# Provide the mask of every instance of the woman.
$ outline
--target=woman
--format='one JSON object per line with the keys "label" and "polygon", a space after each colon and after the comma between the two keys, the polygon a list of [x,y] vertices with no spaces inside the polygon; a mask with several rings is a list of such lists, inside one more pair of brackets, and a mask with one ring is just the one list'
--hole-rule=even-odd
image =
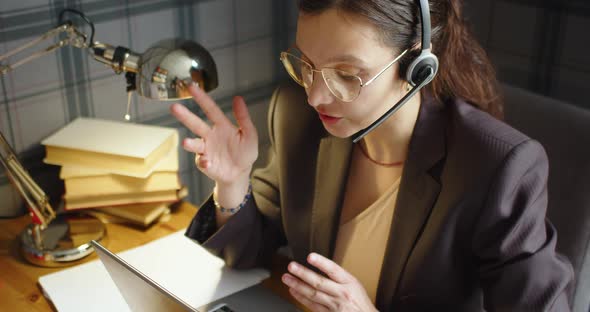
{"label": "woman", "polygon": [[[459,1],[431,0],[432,51],[439,56],[440,68],[437,77],[393,115],[354,145],[349,137],[376,121],[410,90],[405,71],[420,50],[421,28],[417,2],[408,0],[301,0],[295,47],[282,54],[282,60],[292,77],[305,88],[306,99],[294,88],[281,88],[274,94],[269,111],[269,129],[272,146],[268,166],[251,174],[252,164],[257,158],[257,135],[242,98],[235,97],[233,108],[238,126],[233,125],[210,98],[200,90],[192,89],[195,100],[213,124],[209,125],[180,105],[172,105],[171,112],[199,138],[183,140],[184,149],[195,153],[198,168],[217,183],[213,195],[203,204],[186,233],[238,269],[252,267],[268,260],[277,247],[287,242],[294,258],[282,280],[296,299],[313,311],[391,311],[449,309],[455,311],[507,310],[558,311],[569,310],[566,288],[573,276],[570,264],[555,253],[556,231],[545,219],[547,159],[542,146],[491,116],[500,117],[502,112],[492,68],[485,55],[466,30],[461,18]],[[348,89],[346,81],[370,82],[358,92]]]}

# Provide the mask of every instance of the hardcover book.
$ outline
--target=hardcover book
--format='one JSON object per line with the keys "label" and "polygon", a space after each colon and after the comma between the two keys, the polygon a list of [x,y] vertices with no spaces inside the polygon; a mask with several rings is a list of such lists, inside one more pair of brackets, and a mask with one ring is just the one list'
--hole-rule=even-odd
{"label": "hardcover book", "polygon": [[151,174],[162,159],[169,153],[178,146],[178,134],[176,129],[156,126],[88,118],[78,118],[41,142],[46,148],[46,156],[44,161],[49,164],[64,166],[73,166],[86,167],[105,170],[110,173],[145,178]]}

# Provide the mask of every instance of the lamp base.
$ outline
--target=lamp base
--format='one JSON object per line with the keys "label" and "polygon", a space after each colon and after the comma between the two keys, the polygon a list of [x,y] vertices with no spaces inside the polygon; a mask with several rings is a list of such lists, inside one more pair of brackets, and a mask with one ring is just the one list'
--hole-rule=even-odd
{"label": "lamp base", "polygon": [[93,248],[90,243],[91,240],[102,241],[106,236],[106,228],[103,222],[99,219],[89,214],[82,212],[59,214],[45,229],[41,230],[37,224],[31,224],[26,227],[20,235],[21,245],[21,252],[26,260],[36,265],[46,267],[58,267],[72,265],[76,261],[81,259],[87,256],[93,252]]}

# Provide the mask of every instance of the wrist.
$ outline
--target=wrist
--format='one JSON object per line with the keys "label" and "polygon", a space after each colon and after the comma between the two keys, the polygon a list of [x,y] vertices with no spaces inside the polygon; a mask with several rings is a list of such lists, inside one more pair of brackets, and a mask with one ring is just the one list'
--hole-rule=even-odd
{"label": "wrist", "polygon": [[222,207],[214,197],[214,199],[215,209],[223,215],[232,215],[236,213],[244,207],[250,200],[252,196],[252,187],[250,183],[248,186],[247,192],[242,201],[239,205],[235,206],[232,206],[232,208],[227,208],[223,206]]}
{"label": "wrist", "polygon": [[248,171],[248,174],[241,176],[230,183],[221,183],[217,182],[213,194],[215,202],[220,206],[226,208],[235,208],[241,204],[248,193],[250,185],[250,175]]}

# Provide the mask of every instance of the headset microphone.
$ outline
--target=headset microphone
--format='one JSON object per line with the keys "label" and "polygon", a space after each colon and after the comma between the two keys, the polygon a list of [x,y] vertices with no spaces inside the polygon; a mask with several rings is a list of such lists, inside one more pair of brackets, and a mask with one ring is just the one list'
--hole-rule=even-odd
{"label": "headset microphone", "polygon": [[422,22],[421,54],[408,66],[406,74],[406,79],[413,88],[390,109],[368,127],[352,135],[353,143],[356,143],[371,131],[377,127],[412,98],[418,92],[425,86],[433,80],[438,71],[438,59],[431,51],[431,35],[430,12],[428,0],[419,0],[420,15]]}
{"label": "headset microphone", "polygon": [[353,135],[353,143],[356,143],[364,137],[364,136],[377,127],[406,103],[418,92],[431,81],[434,76],[432,68],[427,68],[427,76],[419,80],[417,85],[413,86],[411,90],[391,108],[384,114],[374,122],[368,127],[360,131]]}

